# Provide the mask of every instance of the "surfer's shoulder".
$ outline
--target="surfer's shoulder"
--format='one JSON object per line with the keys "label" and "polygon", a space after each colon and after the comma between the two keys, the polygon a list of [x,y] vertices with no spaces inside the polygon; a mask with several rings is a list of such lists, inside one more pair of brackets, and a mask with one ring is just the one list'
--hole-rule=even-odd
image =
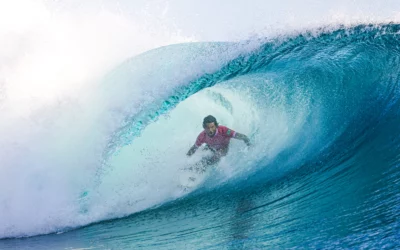
{"label": "surfer's shoulder", "polygon": [[220,133],[224,133],[222,134],[226,133],[227,130],[228,132],[229,128],[228,127],[221,125],[218,126],[218,132]]}

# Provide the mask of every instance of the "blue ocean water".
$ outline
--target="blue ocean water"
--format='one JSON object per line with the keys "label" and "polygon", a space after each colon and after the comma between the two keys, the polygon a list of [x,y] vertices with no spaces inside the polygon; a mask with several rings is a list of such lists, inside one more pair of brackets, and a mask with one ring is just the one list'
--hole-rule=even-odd
{"label": "blue ocean water", "polygon": [[[98,87],[93,99],[109,102],[103,115],[117,124],[104,129],[107,143],[101,150],[92,178],[88,178],[75,192],[71,212],[61,211],[61,218],[50,218],[47,224],[27,229],[9,222],[1,232],[0,249],[133,249],[137,248],[160,249],[276,249],[289,248],[312,249],[394,249],[400,247],[400,90],[400,24],[382,24],[314,30],[288,36],[237,43],[192,43],[169,46],[150,51],[129,60],[108,74]],[[201,153],[187,160],[185,154],[201,129],[201,119],[208,114],[214,114],[221,123],[246,134],[253,140],[253,146],[249,148],[239,141],[233,141],[229,154],[218,166],[203,176],[195,176],[203,181],[188,191],[179,189],[181,168],[201,158]],[[88,133],[87,140],[98,133]],[[131,86],[141,86],[140,92]]]}

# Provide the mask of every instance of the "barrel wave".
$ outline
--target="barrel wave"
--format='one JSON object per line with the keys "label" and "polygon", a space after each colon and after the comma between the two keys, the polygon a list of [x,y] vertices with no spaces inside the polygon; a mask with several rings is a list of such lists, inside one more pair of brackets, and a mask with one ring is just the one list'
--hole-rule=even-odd
{"label": "barrel wave", "polygon": [[[14,247],[24,243],[14,238],[44,234],[48,235],[23,239],[37,245],[52,238],[49,248],[60,247],[67,239],[71,247],[146,248],[252,249],[273,248],[394,248],[400,246],[400,85],[400,24],[383,24],[313,30],[274,38],[254,40],[237,43],[187,43],[159,48],[130,59],[109,73],[85,98],[85,107],[92,115],[77,115],[85,121],[85,129],[74,129],[88,143],[68,142],[70,158],[80,157],[90,148],[86,163],[73,169],[81,177],[69,172],[61,194],[65,197],[27,226],[18,221],[17,201],[25,196],[15,198],[6,196],[8,207],[0,208],[4,222],[0,226],[1,248]],[[179,186],[187,174],[182,169],[200,160],[207,152],[198,152],[189,159],[185,155],[201,130],[202,117],[213,114],[220,123],[249,136],[253,146],[247,147],[241,141],[233,140],[228,156],[206,174],[195,176],[202,180],[188,191]],[[67,124],[73,124],[75,115],[58,118]],[[66,145],[57,143],[55,148],[61,149]],[[82,241],[76,238],[77,234],[84,235]],[[28,190],[34,197],[38,190]],[[35,179],[37,174],[25,178]]]}

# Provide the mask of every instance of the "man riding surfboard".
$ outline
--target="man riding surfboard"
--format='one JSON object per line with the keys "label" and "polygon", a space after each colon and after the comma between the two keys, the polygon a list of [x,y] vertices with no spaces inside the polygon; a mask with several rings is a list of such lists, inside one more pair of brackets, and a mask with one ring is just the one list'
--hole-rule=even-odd
{"label": "man riding surfboard", "polygon": [[203,126],[204,130],[199,134],[194,145],[190,149],[186,155],[190,156],[195,153],[198,148],[204,143],[206,143],[206,149],[210,150],[214,153],[212,156],[203,160],[203,165],[211,165],[219,162],[222,156],[227,155],[229,148],[230,139],[233,138],[241,140],[245,142],[247,146],[250,146],[250,142],[249,138],[245,135],[237,132],[231,129],[224,126],[218,124],[216,118],[211,115],[208,116],[203,119]]}

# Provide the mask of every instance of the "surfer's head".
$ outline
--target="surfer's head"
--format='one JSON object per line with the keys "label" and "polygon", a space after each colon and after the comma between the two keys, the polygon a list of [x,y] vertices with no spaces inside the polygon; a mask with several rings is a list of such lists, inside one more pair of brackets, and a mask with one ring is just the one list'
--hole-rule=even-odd
{"label": "surfer's head", "polygon": [[216,118],[210,115],[208,115],[208,116],[204,118],[203,123],[203,127],[205,130],[207,134],[207,135],[211,137],[215,135],[218,125]]}

